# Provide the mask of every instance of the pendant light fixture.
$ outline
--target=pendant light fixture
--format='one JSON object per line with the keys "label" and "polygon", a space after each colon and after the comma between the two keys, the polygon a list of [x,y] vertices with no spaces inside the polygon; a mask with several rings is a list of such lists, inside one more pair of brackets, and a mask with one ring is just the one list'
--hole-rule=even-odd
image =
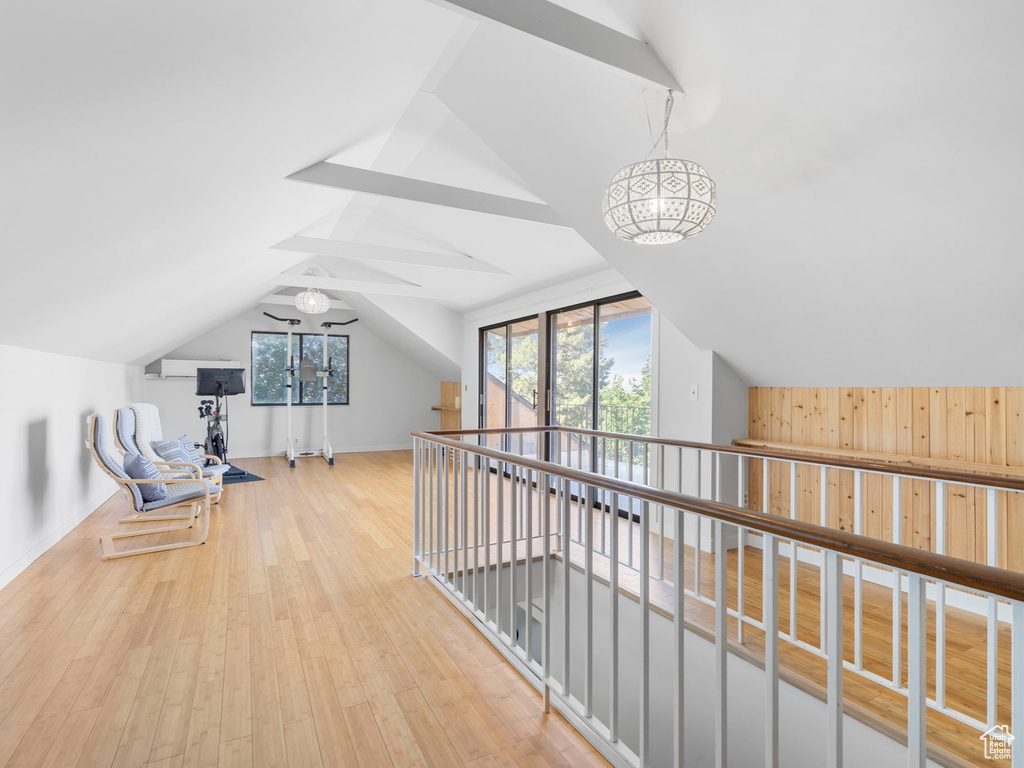
{"label": "pendant light fixture", "polygon": [[310,288],[295,295],[295,305],[298,310],[305,313],[314,315],[326,313],[330,307],[330,298],[315,288]]}
{"label": "pendant light fixture", "polygon": [[[714,217],[717,203],[715,183],[699,163],[669,157],[669,122],[674,100],[670,89],[666,101],[664,126],[646,160],[622,168],[614,177],[604,193],[603,212],[605,223],[616,236],[626,241],[644,244],[669,244],[700,234]],[[665,158],[649,159],[663,139]]]}

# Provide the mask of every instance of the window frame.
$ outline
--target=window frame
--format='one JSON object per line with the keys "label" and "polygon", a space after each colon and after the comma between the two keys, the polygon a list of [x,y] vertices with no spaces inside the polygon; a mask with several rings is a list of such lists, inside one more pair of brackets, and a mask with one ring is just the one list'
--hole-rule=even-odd
{"label": "window frame", "polygon": [[[289,333],[280,331],[259,331],[253,330],[250,336],[250,369],[249,373],[250,385],[250,406],[255,407],[288,407],[287,401],[258,403],[254,401],[255,393],[255,362],[253,358],[253,344],[257,335],[266,336],[274,335],[287,337]],[[345,391],[346,399],[342,402],[328,402],[327,406],[342,406],[351,404],[351,397],[350,386],[351,382],[349,366],[351,342],[349,334],[327,334],[328,339],[336,338],[345,340]],[[322,397],[315,402],[302,402],[304,382],[299,381],[298,399],[293,399],[291,406],[296,407],[323,407]],[[308,336],[323,339],[324,333],[301,333],[293,332],[291,337],[299,339],[298,356],[301,362],[304,345],[304,338]],[[320,385],[316,382],[318,390]]]}
{"label": "window frame", "polygon": [[[545,389],[550,394],[545,411],[545,423],[549,426],[553,423],[554,409],[556,405],[556,398],[553,390],[556,367],[554,360],[557,347],[554,337],[557,326],[557,314],[579,309],[592,308],[594,312],[593,324],[595,345],[599,342],[600,310],[602,306],[638,298],[647,298],[639,291],[635,290],[599,299],[585,301],[547,311],[546,333],[548,346],[545,382]],[[598,430],[600,400],[598,382],[598,361],[595,347],[593,382],[593,407],[589,429]],[[653,358],[654,350],[654,338],[651,342],[651,353]],[[652,319],[654,308],[651,304]]]}

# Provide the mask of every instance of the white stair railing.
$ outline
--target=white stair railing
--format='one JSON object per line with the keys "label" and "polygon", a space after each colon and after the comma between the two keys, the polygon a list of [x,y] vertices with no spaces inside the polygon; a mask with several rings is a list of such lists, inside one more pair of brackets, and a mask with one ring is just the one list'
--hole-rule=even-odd
{"label": "white stair railing", "polygon": [[[755,635],[763,640],[764,765],[780,766],[780,651],[789,645],[824,660],[827,670],[821,765],[843,765],[843,668],[906,697],[907,766],[924,766],[927,753],[927,713],[932,709],[982,731],[1007,722],[1012,734],[1024,732],[1024,576],[899,545],[720,503],[722,450],[711,451],[711,479],[699,487],[711,500],[590,472],[598,458],[599,441],[620,438],[545,430],[545,438],[560,458],[574,452],[573,468],[478,446],[480,432],[463,433],[463,441],[428,433],[414,433],[414,573],[428,575],[543,693],[545,710],[553,705],[615,764],[624,766],[681,765],[690,743],[707,737],[687,732],[685,653],[687,612],[705,606],[712,611],[714,640],[713,745],[717,765],[725,765],[731,747],[729,712],[729,647]],[[974,596],[989,608],[984,713],[944,699],[944,637],[933,646],[935,664],[927,664],[929,606],[941,618],[947,589]],[[861,588],[865,568],[889,573],[893,595],[892,676],[865,668]],[[796,620],[798,571],[817,570],[818,636],[800,637]],[[996,657],[1000,629],[1010,633],[1011,703],[1000,707]],[[730,531],[738,533],[734,595],[728,595],[729,559],[706,550],[702,536],[724,544]],[[855,606],[853,659],[844,647],[843,582],[852,582]],[[755,587],[742,571],[747,547],[761,550],[760,600],[745,592]],[[651,643],[652,618],[672,620],[671,641]],[[643,437],[626,448],[630,457],[653,453]],[[636,692],[636,709],[622,705],[625,686]],[[789,568],[789,589],[780,589],[780,563]],[[1024,767],[1024,749],[1017,749],[1009,766]],[[788,622],[780,622],[783,593],[788,593]],[[665,676],[671,676],[669,701],[663,701]],[[934,681],[935,696],[927,697],[928,677]],[[709,566],[712,577],[700,579]],[[906,598],[906,617],[899,607]]]}

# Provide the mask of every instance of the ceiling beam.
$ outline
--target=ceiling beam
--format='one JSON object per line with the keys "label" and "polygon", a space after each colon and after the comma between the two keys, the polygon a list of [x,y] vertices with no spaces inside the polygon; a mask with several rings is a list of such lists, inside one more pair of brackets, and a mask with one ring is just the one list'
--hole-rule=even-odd
{"label": "ceiling beam", "polygon": [[443,206],[560,226],[566,226],[552,208],[544,204],[512,198],[379,172],[326,162],[320,162],[286,177],[292,180],[340,189]]}
{"label": "ceiling beam", "polygon": [[431,267],[496,274],[509,274],[504,271],[487,263],[464,254],[447,254],[336,240],[295,235],[273,246],[274,249],[292,252],[359,259],[371,261]]}
{"label": "ceiling beam", "polygon": [[[260,299],[259,303],[264,304],[295,307],[295,296],[276,294],[270,294]],[[349,304],[337,299],[330,299],[330,309],[351,310],[354,309]]]}
{"label": "ceiling beam", "polygon": [[647,43],[617,31],[581,15],[544,0],[429,0],[434,4],[459,12],[472,18],[482,19],[512,28],[557,47],[627,74],[647,85],[680,91],[681,87],[654,51]]}
{"label": "ceiling beam", "polygon": [[415,284],[407,283],[389,283],[333,277],[324,277],[312,275],[281,274],[265,282],[273,285],[306,288],[316,288],[320,290],[332,290],[371,294],[409,296],[432,298],[439,298],[438,294]]}

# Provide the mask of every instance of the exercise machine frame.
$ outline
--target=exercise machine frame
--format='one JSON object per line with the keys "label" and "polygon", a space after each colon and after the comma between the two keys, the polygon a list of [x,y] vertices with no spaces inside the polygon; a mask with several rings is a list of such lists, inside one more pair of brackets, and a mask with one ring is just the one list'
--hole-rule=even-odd
{"label": "exercise machine frame", "polygon": [[264,312],[265,316],[288,324],[286,347],[288,364],[284,370],[288,374],[286,384],[286,402],[287,442],[285,455],[291,468],[295,468],[295,457],[322,456],[330,466],[334,465],[333,449],[328,438],[328,395],[329,379],[333,372],[333,365],[328,353],[328,336],[331,327],[348,325],[356,322],[358,318],[347,321],[326,321],[321,324],[323,330],[322,370],[316,371],[316,378],[320,379],[322,395],[322,446],[320,450],[307,450],[296,452],[292,429],[292,420],[293,388],[296,371],[301,375],[301,358],[297,369],[292,349],[293,327],[301,324],[301,320],[290,318],[283,318]]}

